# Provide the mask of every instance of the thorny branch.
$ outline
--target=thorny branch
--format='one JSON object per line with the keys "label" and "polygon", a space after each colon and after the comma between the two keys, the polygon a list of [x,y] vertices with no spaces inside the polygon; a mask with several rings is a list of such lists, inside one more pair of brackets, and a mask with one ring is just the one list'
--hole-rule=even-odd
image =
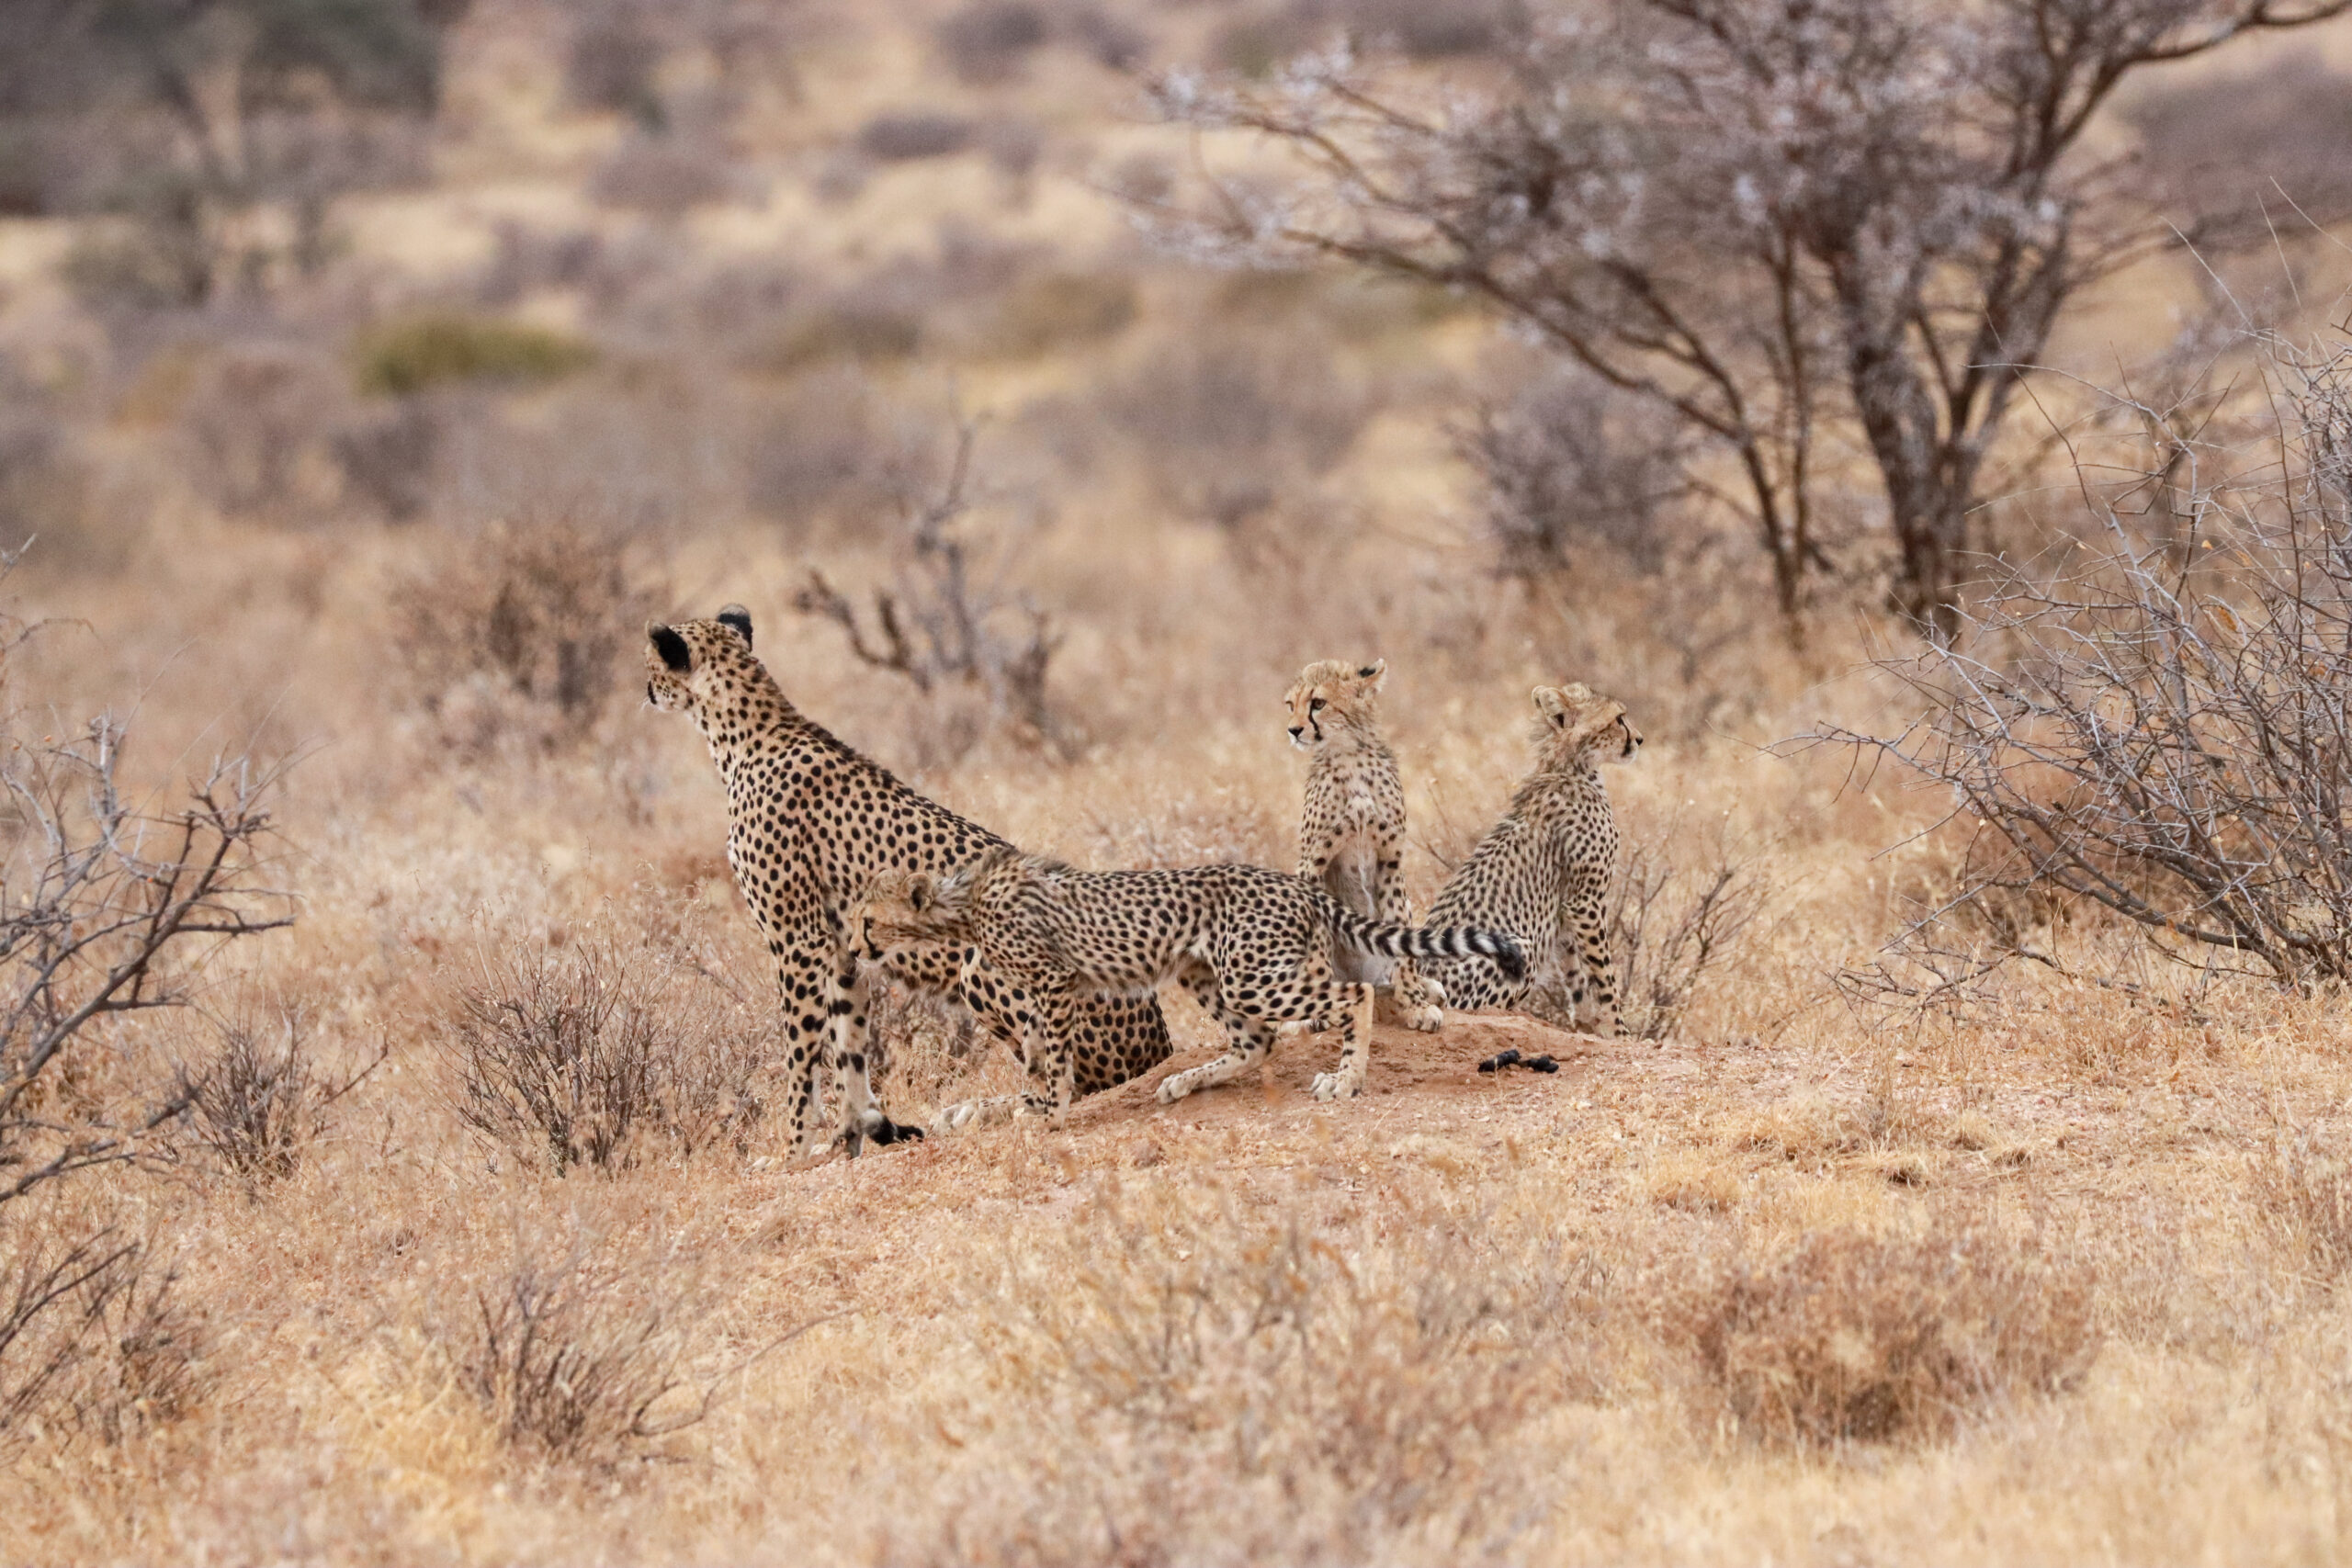
{"label": "thorny branch", "polygon": [[[2269,341],[2269,373],[2285,383],[2288,428],[2257,433],[2258,467],[2233,473],[2233,451],[2202,415],[2122,400],[2145,434],[2145,463],[2098,477],[2083,465],[2085,494],[2105,491],[2099,536],[2031,574],[2020,570],[1988,589],[1966,653],[1944,647],[1880,666],[1925,701],[1925,718],[1893,736],[1827,728],[1814,738],[1892,760],[1947,796],[1968,834],[1952,894],[1892,950],[1897,967],[1928,978],[1860,980],[1862,990],[1930,1002],[1962,993],[2014,956],[2058,967],[2047,934],[2079,908],[2100,908],[2139,929],[2166,957],[2208,972],[2251,972],[2295,986],[2352,979],[2352,344],[2305,352]],[[1970,924],[1991,934],[1984,943],[1955,942],[1952,932]]]}
{"label": "thorny branch", "polygon": [[[977,582],[969,546],[956,525],[968,515],[977,425],[959,415],[950,470],[935,494],[904,499],[898,525],[905,547],[896,586],[873,590],[872,639],[854,603],[815,568],[793,601],[796,611],[840,625],[859,660],[904,677],[927,694],[949,678],[985,691],[992,707],[1037,739],[1057,743],[1061,733],[1048,705],[1046,685],[1049,663],[1064,639],[1048,616],[1022,594],[1008,599],[997,586]],[[1000,624],[1012,615],[1025,622],[1024,630],[1006,631]]]}
{"label": "thorny branch", "polygon": [[271,829],[264,801],[277,780],[242,760],[219,763],[191,788],[187,806],[167,816],[146,816],[124,798],[119,780],[123,729],[100,717],[78,739],[62,743],[12,741],[0,764],[0,788],[9,806],[0,862],[0,1205],[70,1172],[138,1157],[143,1138],[187,1108],[185,1094],[121,1122],[52,1114],[51,1080],[96,1020],[185,1002],[183,953],[199,961],[208,937],[229,942],[292,923],[289,897],[257,883],[256,847]]}

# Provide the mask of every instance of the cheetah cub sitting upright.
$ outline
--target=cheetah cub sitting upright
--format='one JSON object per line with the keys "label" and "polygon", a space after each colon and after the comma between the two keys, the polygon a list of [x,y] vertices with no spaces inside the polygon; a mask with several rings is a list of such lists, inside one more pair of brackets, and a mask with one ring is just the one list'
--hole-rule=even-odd
{"label": "cheetah cub sitting upright", "polygon": [[[1333,899],[1360,916],[1408,923],[1412,913],[1398,875],[1407,812],[1396,759],[1380,733],[1376,700],[1386,677],[1384,659],[1361,667],[1336,660],[1312,662],[1304,668],[1284,696],[1292,743],[1311,753],[1299,840],[1298,874],[1318,883]],[[1411,963],[1366,958],[1352,965],[1342,960],[1346,978],[1374,984],[1392,981],[1396,1020],[1417,1031],[1434,1032],[1441,1027],[1442,994],[1425,980]]]}
{"label": "cheetah cub sitting upright", "polygon": [[999,847],[943,875],[900,873],[878,876],[849,913],[849,938],[869,960],[887,963],[902,944],[961,944],[1005,986],[1004,1003],[1024,1032],[1029,1078],[1023,1109],[1059,1120],[1070,1096],[1069,1044],[1078,1001],[1095,990],[1142,996],[1170,978],[1184,985],[1228,1032],[1232,1049],[1214,1062],[1166,1077],[1156,1091],[1162,1104],[1229,1080],[1265,1055],[1280,1024],[1321,1016],[1340,1018],[1343,1042],[1337,1068],[1316,1077],[1311,1089],[1319,1100],[1354,1097],[1363,1089],[1370,1028],[1371,987],[1335,974],[1334,951],[1341,946],[1394,957],[1478,954],[1506,976],[1524,973],[1520,947],[1511,938],[1476,930],[1421,930],[1358,918],[1309,880],[1245,864],[1094,874]]}
{"label": "cheetah cub sitting upright", "polygon": [[1572,683],[1532,692],[1537,712],[1535,767],[1519,785],[1505,814],[1451,877],[1430,908],[1432,923],[1468,924],[1513,933],[1524,949],[1528,969],[1517,977],[1479,958],[1430,965],[1455,1010],[1523,1010],[1573,1029],[1589,994],[1603,1034],[1619,1032],[1616,987],[1606,926],[1606,903],[1620,840],[1597,763],[1632,761],[1644,741],[1621,703]]}

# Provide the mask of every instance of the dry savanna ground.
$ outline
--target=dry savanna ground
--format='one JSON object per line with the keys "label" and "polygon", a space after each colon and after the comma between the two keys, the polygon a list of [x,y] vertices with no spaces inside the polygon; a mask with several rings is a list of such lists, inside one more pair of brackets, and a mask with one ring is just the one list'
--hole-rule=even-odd
{"label": "dry savanna ground", "polygon": [[[1824,591],[1805,649],[1791,650],[1756,563],[1723,536],[1658,558],[1599,547],[1565,578],[1502,578],[1454,434],[1534,372],[1462,300],[1338,276],[1203,273],[1141,243],[1106,192],[1172,179],[1188,141],[1143,121],[1121,61],[1290,48],[1313,6],[1044,6],[1037,35],[950,23],[999,6],[775,7],[791,69],[752,87],[628,7],[659,69],[528,0],[481,0],[458,26],[424,172],[340,197],[329,259],[198,311],[127,303],[67,218],[0,222],[0,333],[9,376],[0,513],[43,536],[8,578],[7,739],[29,755],[116,713],[135,812],[167,817],[216,754],[277,768],[251,875],[289,926],[175,946],[160,974],[187,1005],[95,1020],[30,1106],[46,1126],[137,1129],[120,1159],[0,1201],[0,1555],[10,1562],[2340,1562],[2352,1549],[2352,1027],[2337,990],[2204,976],[2078,908],[2028,911],[2047,955],[1947,1009],[1881,1006],[1839,980],[1952,885],[1966,827],[1891,766],[1784,741],[1830,724],[1899,729],[1916,699],[1869,663],[1894,641],[1877,578]],[[1218,1048],[1210,1021],[1172,994],[1173,1064],[1074,1108],[1067,1130],[1004,1125],[804,1167],[778,1119],[771,979],[724,860],[725,799],[691,728],[639,700],[642,625],[739,600],[789,696],[911,784],[1023,845],[1096,867],[1292,860],[1302,774],[1277,699],[1306,660],[1381,656],[1413,825],[1406,876],[1422,908],[1525,771],[1532,685],[1579,679],[1624,700],[1649,745],[1607,779],[1623,827],[1634,1034],[1604,1040],[1499,1015],[1378,1034],[1366,1097],[1326,1106],[1306,1093],[1335,1042],[1287,1037],[1262,1077],[1159,1108],[1151,1084]],[[1018,1083],[1018,1065],[927,1003],[890,1001],[885,1102],[903,1120]],[[2085,363],[2144,350],[2189,270],[2175,258],[2118,280],[2069,342]],[[985,609],[978,651],[925,640],[958,602]],[[1510,1045],[1559,1070],[1476,1070]],[[876,589],[910,633],[894,669]],[[447,366],[511,354],[503,379]]]}

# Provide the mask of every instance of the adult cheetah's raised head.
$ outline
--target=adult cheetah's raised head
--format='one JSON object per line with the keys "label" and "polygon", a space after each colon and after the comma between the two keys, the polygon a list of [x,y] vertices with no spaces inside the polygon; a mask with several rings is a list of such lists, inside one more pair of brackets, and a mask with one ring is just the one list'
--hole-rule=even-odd
{"label": "adult cheetah's raised head", "polygon": [[1283,699],[1288,713],[1288,730],[1293,745],[1309,750],[1325,741],[1335,729],[1350,728],[1370,733],[1377,731],[1377,695],[1386,677],[1385,659],[1360,666],[1339,660],[1318,660],[1305,667]]}
{"label": "adult cheetah's raised head", "polygon": [[749,720],[755,695],[772,692],[773,685],[752,651],[752,624],[749,613],[741,605],[729,604],[715,617],[667,625],[654,622],[647,626],[648,699],[658,708],[691,713],[707,730],[714,720],[732,717]]}
{"label": "adult cheetah's raised head", "polygon": [[1623,704],[1595,693],[1579,682],[1557,687],[1537,687],[1531,693],[1538,713],[1537,747],[1545,766],[1559,766],[1632,761],[1644,742],[1642,735],[1630,722]]}

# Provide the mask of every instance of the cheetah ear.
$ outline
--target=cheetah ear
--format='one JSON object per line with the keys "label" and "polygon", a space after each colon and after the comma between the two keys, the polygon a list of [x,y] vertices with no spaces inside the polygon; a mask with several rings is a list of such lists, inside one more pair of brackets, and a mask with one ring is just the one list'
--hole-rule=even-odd
{"label": "cheetah ear", "polygon": [[929,873],[914,874],[909,881],[908,897],[910,909],[919,914],[927,911],[936,900],[934,880]]}
{"label": "cheetah ear", "polygon": [[673,629],[658,622],[648,625],[647,634],[653,647],[659,653],[665,666],[673,672],[684,673],[689,669],[691,662],[690,651],[684,639]]}
{"label": "cheetah ear", "polygon": [[1375,693],[1381,690],[1385,683],[1386,667],[1385,658],[1376,660],[1370,664],[1360,668],[1357,672],[1359,677],[1370,682],[1371,688]]}
{"label": "cheetah ear", "polygon": [[719,623],[731,628],[741,636],[747,649],[752,646],[752,626],[749,611],[740,604],[730,604],[720,610],[716,618]]}
{"label": "cheetah ear", "polygon": [[1566,727],[1566,712],[1561,692],[1555,688],[1539,686],[1533,689],[1531,695],[1541,715],[1555,727]]}

